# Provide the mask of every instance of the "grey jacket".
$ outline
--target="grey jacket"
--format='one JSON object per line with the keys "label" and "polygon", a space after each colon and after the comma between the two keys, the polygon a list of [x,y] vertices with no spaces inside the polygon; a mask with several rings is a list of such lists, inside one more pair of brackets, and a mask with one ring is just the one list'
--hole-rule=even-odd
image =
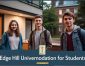
{"label": "grey jacket", "polygon": [[[43,30],[40,35],[39,45],[46,45],[46,47],[48,47],[52,45],[52,41],[50,32],[44,28],[43,29]],[[33,30],[30,35],[29,41],[30,47],[31,49],[35,49],[35,36],[36,30]],[[45,29],[47,32],[47,34],[48,44],[46,44],[44,33]]]}

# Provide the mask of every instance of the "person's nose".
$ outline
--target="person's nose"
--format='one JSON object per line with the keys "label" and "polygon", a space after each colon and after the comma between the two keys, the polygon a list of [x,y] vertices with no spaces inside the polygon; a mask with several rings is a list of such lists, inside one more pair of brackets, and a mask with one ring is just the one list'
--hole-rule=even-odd
{"label": "person's nose", "polygon": [[71,20],[67,19],[66,22],[69,22]]}
{"label": "person's nose", "polygon": [[36,23],[40,23],[40,21],[39,21]]}
{"label": "person's nose", "polygon": [[16,27],[16,25],[15,25],[12,27]]}

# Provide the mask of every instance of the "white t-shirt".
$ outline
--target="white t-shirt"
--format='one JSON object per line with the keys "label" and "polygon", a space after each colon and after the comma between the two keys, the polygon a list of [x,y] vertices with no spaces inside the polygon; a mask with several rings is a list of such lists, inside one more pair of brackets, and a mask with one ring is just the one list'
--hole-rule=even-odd
{"label": "white t-shirt", "polygon": [[11,50],[18,50],[19,42],[20,40],[18,36],[17,38],[14,32],[12,37],[11,35],[9,38],[9,42]]}
{"label": "white t-shirt", "polygon": [[72,31],[70,32],[66,32],[70,35],[71,35]]}

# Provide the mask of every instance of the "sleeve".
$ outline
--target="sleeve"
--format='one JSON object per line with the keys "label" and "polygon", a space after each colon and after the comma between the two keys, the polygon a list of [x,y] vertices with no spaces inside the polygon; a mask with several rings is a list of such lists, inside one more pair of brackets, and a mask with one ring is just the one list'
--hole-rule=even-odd
{"label": "sleeve", "polygon": [[48,44],[49,44],[48,47],[52,47],[52,39],[51,35],[49,31],[47,31],[47,32]]}
{"label": "sleeve", "polygon": [[2,40],[0,49],[5,49],[6,48],[7,40],[7,34],[5,32],[2,37]]}
{"label": "sleeve", "polygon": [[81,29],[81,31],[82,43],[83,51],[85,51],[85,30],[83,29]]}
{"label": "sleeve", "polygon": [[19,41],[20,45],[19,43],[19,49],[22,50],[23,40],[22,39],[22,35],[20,33],[20,43]]}

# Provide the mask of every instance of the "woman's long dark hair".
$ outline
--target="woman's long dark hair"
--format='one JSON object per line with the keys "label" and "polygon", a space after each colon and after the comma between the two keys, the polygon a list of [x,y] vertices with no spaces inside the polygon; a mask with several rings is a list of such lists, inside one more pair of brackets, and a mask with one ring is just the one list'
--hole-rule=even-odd
{"label": "woman's long dark hair", "polygon": [[13,32],[11,28],[12,23],[15,22],[17,25],[17,30],[16,28],[15,33],[16,37],[19,37],[20,36],[20,32],[18,22],[15,20],[11,20],[11,22],[9,24],[8,31],[7,32],[9,36],[13,36]]}

